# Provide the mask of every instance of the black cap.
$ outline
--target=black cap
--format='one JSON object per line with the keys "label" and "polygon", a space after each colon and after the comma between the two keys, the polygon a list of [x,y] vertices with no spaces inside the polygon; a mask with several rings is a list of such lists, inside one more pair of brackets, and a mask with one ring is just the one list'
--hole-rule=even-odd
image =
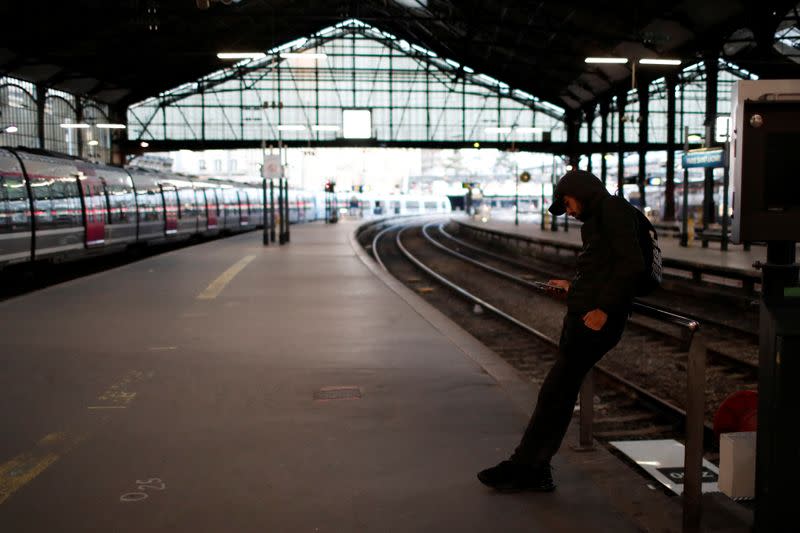
{"label": "black cap", "polygon": [[549,212],[556,216],[563,215],[566,211],[566,206],[564,200],[564,195],[570,195],[582,202],[586,206],[593,196],[602,191],[605,191],[605,187],[597,177],[588,171],[580,170],[570,170],[560,178],[554,190],[553,201],[549,208]]}
{"label": "black cap", "polygon": [[555,193],[554,196],[553,201],[548,210],[552,214],[556,216],[562,215],[566,212],[566,208],[562,194]]}

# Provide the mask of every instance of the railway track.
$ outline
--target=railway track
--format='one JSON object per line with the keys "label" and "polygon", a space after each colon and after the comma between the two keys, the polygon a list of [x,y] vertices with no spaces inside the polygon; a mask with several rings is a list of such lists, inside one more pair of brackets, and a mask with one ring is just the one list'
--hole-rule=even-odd
{"label": "railway track", "polygon": [[[557,353],[556,335],[560,327],[560,317],[563,313],[563,303],[543,295],[530,280],[509,278],[514,274],[500,274],[501,269],[487,265],[488,269],[453,255],[439,239],[447,239],[440,234],[437,238],[429,234],[439,225],[402,224],[384,228],[374,232],[368,246],[384,268],[444,312],[514,366],[530,380],[538,383],[542,381]],[[595,398],[595,437],[605,441],[634,438],[681,438],[685,414],[679,402],[639,384],[638,380],[617,371],[613,365],[600,364],[597,373],[598,385]],[[686,357],[671,342],[628,330],[620,344],[636,351],[647,350],[670,362],[664,353],[674,353],[675,362]],[[549,324],[533,326],[536,315],[549,317]],[[707,423],[707,442],[712,443],[710,427]],[[526,290],[520,290],[526,283],[532,284]]]}
{"label": "railway track", "polygon": [[[699,313],[686,313],[681,307],[678,311],[681,315],[699,322],[703,325],[703,335],[712,363],[735,369],[735,375],[742,375],[754,381],[758,366],[758,335],[757,331],[739,326]],[[566,272],[555,265],[547,265],[541,260],[523,261],[495,252],[458,238],[453,235],[441,225],[436,229],[442,237],[441,241],[453,250],[473,258],[480,256],[483,262],[501,269],[524,280],[546,281],[547,279],[571,277],[571,273]],[[670,300],[674,295],[667,293],[657,297],[650,297],[639,300],[645,305],[666,311],[673,308]],[[642,328],[651,330],[655,333],[663,333],[663,324],[655,324],[651,321],[634,318],[632,323]]]}

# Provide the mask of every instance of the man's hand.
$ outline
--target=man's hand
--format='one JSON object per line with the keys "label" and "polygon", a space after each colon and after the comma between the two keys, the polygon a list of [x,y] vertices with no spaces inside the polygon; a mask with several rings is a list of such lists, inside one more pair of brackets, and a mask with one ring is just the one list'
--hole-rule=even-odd
{"label": "man's hand", "polygon": [[583,317],[584,323],[588,328],[593,330],[598,331],[602,329],[606,322],[608,317],[606,313],[598,308],[587,313]]}
{"label": "man's hand", "polygon": [[556,279],[554,280],[550,280],[548,281],[548,285],[561,289],[565,291],[569,291],[570,286],[570,282],[566,280],[560,279]]}

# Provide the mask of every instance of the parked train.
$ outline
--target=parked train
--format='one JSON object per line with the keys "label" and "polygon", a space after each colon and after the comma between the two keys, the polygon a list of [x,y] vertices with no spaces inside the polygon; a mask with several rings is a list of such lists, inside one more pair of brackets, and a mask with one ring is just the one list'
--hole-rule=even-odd
{"label": "parked train", "polygon": [[[65,260],[108,253],[136,245],[178,241],[197,236],[208,236],[252,230],[264,223],[263,193],[259,183],[243,183],[231,181],[202,179],[135,167],[123,168],[93,163],[74,157],[26,148],[0,148],[0,269],[11,264],[43,260]],[[289,222],[303,222],[324,217],[324,208],[314,194],[289,190]]]}
{"label": "parked train", "polygon": [[[428,194],[404,194],[400,195],[394,194],[358,193],[344,198],[346,202],[346,209],[342,206],[341,211],[368,219],[390,216],[398,216],[424,214],[449,214],[452,210],[450,200],[445,196],[439,196]],[[339,206],[342,202],[342,198],[339,198]]]}

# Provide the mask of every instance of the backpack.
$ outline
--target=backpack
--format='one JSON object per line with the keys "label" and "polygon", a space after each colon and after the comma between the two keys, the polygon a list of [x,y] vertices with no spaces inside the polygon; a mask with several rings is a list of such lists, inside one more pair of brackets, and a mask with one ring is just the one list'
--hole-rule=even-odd
{"label": "backpack", "polygon": [[637,229],[638,239],[645,266],[645,269],[634,283],[634,296],[645,296],[651,293],[661,285],[662,281],[662,254],[658,242],[657,232],[651,223],[639,209],[626,202],[629,207],[634,211],[637,224]]}
{"label": "backpack", "polygon": [[662,267],[662,256],[658,241],[657,232],[653,226],[640,210],[632,207],[636,214],[639,243],[644,261],[645,266],[645,270],[636,281],[634,287],[634,294],[637,296],[644,296],[651,293],[661,285],[663,272]]}

